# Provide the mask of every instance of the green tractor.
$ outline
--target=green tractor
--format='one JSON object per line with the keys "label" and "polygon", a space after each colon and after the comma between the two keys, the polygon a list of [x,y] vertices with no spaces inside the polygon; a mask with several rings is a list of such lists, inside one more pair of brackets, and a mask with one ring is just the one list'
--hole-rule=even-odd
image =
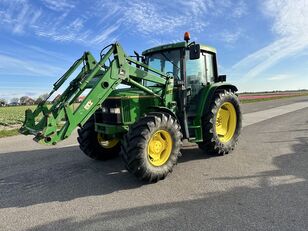
{"label": "green tractor", "polygon": [[[189,41],[189,33],[185,32],[184,42],[159,46],[146,50],[140,56],[136,51],[134,56],[126,55],[119,43],[112,44],[104,48],[100,54],[100,60],[96,61],[90,52],[85,52],[55,84],[49,96],[54,94],[78,68],[82,69],[69,84],[65,91],[49,105],[47,99],[39,104],[33,113],[29,108],[26,112],[26,119],[19,132],[26,135],[31,134],[35,136],[34,140],[43,144],[54,144],[67,138],[78,127],[78,140],[81,150],[89,157],[98,160],[106,160],[115,157],[120,154],[128,171],[145,181],[154,182],[165,178],[177,162],[184,139],[197,144],[199,148],[208,154],[221,155],[227,154],[235,148],[240,134],[242,118],[238,99],[235,93],[238,89],[233,85],[226,83],[226,75],[218,75],[216,52],[214,48]],[[84,100],[74,109],[73,105],[80,96],[85,96]]]}

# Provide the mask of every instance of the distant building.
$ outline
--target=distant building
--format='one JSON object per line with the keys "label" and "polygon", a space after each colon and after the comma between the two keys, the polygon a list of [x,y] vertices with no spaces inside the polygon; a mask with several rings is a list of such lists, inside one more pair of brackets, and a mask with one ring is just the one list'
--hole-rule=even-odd
{"label": "distant building", "polygon": [[29,97],[27,97],[20,100],[20,105],[34,105],[35,104],[35,100]]}
{"label": "distant building", "polygon": [[85,98],[87,96],[79,96],[77,100],[76,99],[76,103],[78,103],[82,102]]}
{"label": "distant building", "polygon": [[34,105],[35,104],[35,100],[31,98],[28,98],[25,103],[27,105]]}

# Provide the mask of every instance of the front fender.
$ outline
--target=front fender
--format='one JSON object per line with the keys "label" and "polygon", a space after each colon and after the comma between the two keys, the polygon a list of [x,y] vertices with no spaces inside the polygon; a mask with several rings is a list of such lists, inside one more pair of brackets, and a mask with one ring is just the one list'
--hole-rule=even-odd
{"label": "front fender", "polygon": [[207,112],[209,108],[211,103],[213,100],[215,96],[215,93],[219,92],[223,92],[224,90],[228,91],[230,90],[233,92],[237,92],[238,90],[238,88],[232,84],[223,82],[224,83],[219,82],[221,83],[215,83],[213,84],[208,88],[206,96],[204,100],[205,101],[203,105],[203,109],[201,114],[204,116]]}
{"label": "front fender", "polygon": [[149,107],[150,111],[155,112],[161,112],[166,113],[171,115],[175,118],[177,119],[177,117],[175,113],[168,108],[166,107],[156,106],[153,106]]}

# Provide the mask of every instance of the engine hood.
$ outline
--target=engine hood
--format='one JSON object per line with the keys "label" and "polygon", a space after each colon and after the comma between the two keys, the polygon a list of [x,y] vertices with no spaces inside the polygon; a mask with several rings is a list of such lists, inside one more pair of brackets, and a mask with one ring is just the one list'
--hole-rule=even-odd
{"label": "engine hood", "polygon": [[[113,91],[107,99],[113,99],[130,98],[157,98],[157,97],[141,90],[136,88],[125,88],[121,89],[117,89]],[[156,87],[149,87],[152,91],[159,95],[163,94],[162,93],[162,88]]]}

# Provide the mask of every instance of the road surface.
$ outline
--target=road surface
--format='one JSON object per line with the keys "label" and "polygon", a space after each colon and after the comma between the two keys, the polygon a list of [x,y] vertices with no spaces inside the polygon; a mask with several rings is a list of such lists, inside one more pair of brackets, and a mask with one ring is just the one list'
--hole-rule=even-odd
{"label": "road surface", "polygon": [[96,162],[83,155],[76,144],[75,135],[55,147],[42,146],[33,142],[30,137],[20,136],[0,139],[0,230],[308,230],[308,96],[242,105],[244,125],[239,145],[232,154],[221,157],[211,157],[204,154],[194,145],[187,145],[182,149],[183,154],[173,172],[166,179],[155,184],[145,184],[140,182],[123,168],[120,158],[105,162]]}

